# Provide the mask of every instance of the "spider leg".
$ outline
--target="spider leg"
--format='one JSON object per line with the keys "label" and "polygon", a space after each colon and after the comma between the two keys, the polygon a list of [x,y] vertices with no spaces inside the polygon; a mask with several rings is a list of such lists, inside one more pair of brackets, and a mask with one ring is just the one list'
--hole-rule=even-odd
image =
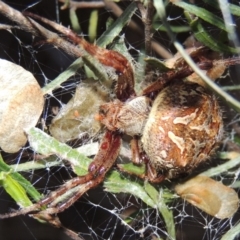
{"label": "spider leg", "polygon": [[[107,131],[104,136],[100,144],[100,148],[98,153],[95,157],[89,168],[89,173],[83,176],[79,176],[67,182],[58,189],[52,192],[44,198],[37,203],[30,206],[14,212],[0,215],[0,219],[18,216],[19,215],[23,215],[31,213],[40,212],[42,216],[46,216],[45,213],[49,214],[52,212],[56,213],[61,212],[72,204],[89,189],[94,187],[101,183],[104,179],[106,172],[111,168],[115,161],[119,153],[121,143],[121,139],[120,134]],[[51,202],[54,202],[54,200],[69,190],[81,184],[84,184],[80,191],[73,196],[68,200],[64,201],[57,206],[51,205]],[[50,210],[42,210],[46,205],[50,205]]]}
{"label": "spider leg", "polygon": [[139,139],[136,137],[134,137],[131,141],[130,143],[132,155],[132,159],[131,161],[136,164],[141,164],[142,162],[142,160],[139,147]]}
{"label": "spider leg", "polygon": [[190,75],[194,72],[189,66],[187,66],[180,70],[171,70],[165,73],[160,77],[153,83],[149,86],[144,89],[141,95],[147,95],[157,91],[161,91],[166,85],[166,84],[175,79],[182,79]]}
{"label": "spider leg", "polygon": [[142,151],[141,150],[139,146],[139,139],[138,137],[134,137],[131,141],[130,145],[131,145],[132,158],[132,162],[137,165],[145,164],[145,173],[143,173],[131,172],[126,169],[120,164],[119,163],[118,167],[121,171],[126,172],[132,175],[138,176],[140,178],[145,179],[153,183],[158,183],[162,182],[165,178],[164,175],[159,174],[149,160],[149,159],[146,154]]}
{"label": "spider leg", "polygon": [[[171,70],[165,73],[153,83],[144,89],[141,95],[148,95],[154,92],[158,91],[158,92],[162,90],[166,85],[166,84],[175,79],[183,79],[189,76],[194,72],[191,68],[191,67],[187,65],[179,69],[173,70]],[[221,59],[213,61],[210,60],[206,58],[199,58],[197,64],[200,69],[205,70],[207,71],[207,75],[213,79],[216,79],[220,77],[225,70],[225,67],[233,65],[240,64],[240,58]]]}
{"label": "spider leg", "polygon": [[[74,194],[69,198],[67,200],[57,204],[53,202],[49,204],[47,209],[40,212],[48,214],[55,214],[63,211],[69,207],[75,202],[86,192],[90,189],[95,187],[101,183],[104,179],[106,174],[115,162],[117,157],[119,153],[121,142],[121,138],[119,134],[107,131],[100,145],[100,149],[98,153],[89,167],[89,173],[82,177],[78,177],[74,179],[74,186],[77,186],[77,191],[74,191]],[[74,188],[67,183],[66,191],[69,187]],[[80,187],[76,185],[81,184]],[[52,193],[55,194],[55,192]]]}
{"label": "spider leg", "polygon": [[[92,56],[96,59],[102,64],[114,68],[118,77],[115,89],[116,97],[122,101],[127,100],[131,96],[136,96],[134,88],[134,78],[133,69],[130,62],[121,54],[115,51],[102,48],[96,45],[91,44],[84,39],[80,37],[75,33],[68,28],[65,27],[47,19],[29,12],[24,12],[24,16],[25,15],[38,20],[45,23],[66,36],[74,43],[80,46]],[[61,43],[60,45],[55,37],[54,39],[47,39],[48,42],[58,46],[58,47],[62,48]],[[83,55],[80,50],[79,52],[74,45],[76,53],[75,54],[73,48],[73,52],[69,52],[69,54],[73,54],[75,56],[82,57]],[[35,25],[33,21],[32,23],[37,29],[39,25]]]}
{"label": "spider leg", "polygon": [[42,214],[45,216],[45,215],[49,215],[56,214],[62,212],[66,209],[70,207],[72,205],[86,192],[90,189],[95,187],[101,183],[104,179],[105,178],[105,174],[100,174],[102,175],[99,175],[88,182],[76,187],[76,193],[74,194],[69,198],[65,201],[57,204],[53,203],[53,204],[51,203],[49,204],[47,209],[40,212]]}
{"label": "spider leg", "polygon": [[28,207],[26,207],[17,211],[5,214],[0,214],[0,219],[8,218],[17,216],[21,215],[25,215],[31,213],[40,212],[42,208],[51,202],[59,196],[65,192],[79,184],[80,184],[84,183],[93,178],[93,175],[89,173],[88,175],[82,176],[77,177],[67,182],[55,191],[52,192],[38,202]]}
{"label": "spider leg", "polygon": [[151,165],[151,163],[149,162],[147,163],[146,164],[146,174],[145,178],[149,181],[153,183],[159,183],[163,181],[166,177],[162,174],[160,174],[157,172],[155,167]]}

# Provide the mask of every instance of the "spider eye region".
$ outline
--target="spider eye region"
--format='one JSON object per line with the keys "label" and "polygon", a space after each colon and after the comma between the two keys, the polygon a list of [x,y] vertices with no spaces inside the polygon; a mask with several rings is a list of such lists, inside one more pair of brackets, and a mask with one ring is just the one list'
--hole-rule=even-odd
{"label": "spider eye region", "polygon": [[99,111],[99,115],[104,116],[106,116],[109,110],[110,109],[106,108],[100,107]]}
{"label": "spider eye region", "polygon": [[106,103],[100,106],[99,111],[99,115],[98,113],[95,117],[95,119],[99,121],[104,125],[111,131],[115,131],[119,129],[118,128],[116,122],[117,114],[122,104],[120,101],[116,100],[116,101],[108,103]]}

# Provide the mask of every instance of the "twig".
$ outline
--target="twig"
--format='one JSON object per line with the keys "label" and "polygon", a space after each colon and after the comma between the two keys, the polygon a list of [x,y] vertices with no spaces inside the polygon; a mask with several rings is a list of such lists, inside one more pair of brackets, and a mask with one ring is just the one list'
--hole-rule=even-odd
{"label": "twig", "polygon": [[142,20],[144,24],[145,45],[145,51],[146,55],[150,55],[151,57],[152,45],[151,47],[152,29],[152,20],[154,11],[155,11],[152,0],[148,0],[147,2],[147,6],[145,8],[141,2],[140,4],[139,2],[138,7],[140,11],[142,16]]}

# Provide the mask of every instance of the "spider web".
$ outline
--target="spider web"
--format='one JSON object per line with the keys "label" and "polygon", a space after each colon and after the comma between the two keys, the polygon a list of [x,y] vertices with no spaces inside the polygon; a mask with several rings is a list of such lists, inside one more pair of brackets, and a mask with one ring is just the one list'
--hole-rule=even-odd
{"label": "spider web", "polygon": [[[102,185],[89,191],[71,207],[58,216],[64,226],[78,232],[83,239],[171,239],[162,216],[157,210],[150,207],[135,196],[123,193],[114,194],[104,191]],[[35,44],[34,38],[30,35],[18,30],[1,31],[0,48],[0,57],[22,66],[34,74],[42,87],[57,76],[75,60],[62,51],[44,43]],[[179,198],[174,198],[168,205],[169,209],[173,214],[176,233],[176,239],[203,239],[210,240],[221,239],[226,232],[239,222],[239,212],[229,219],[220,220],[212,217],[190,204]],[[22,216],[0,221],[0,234],[5,239],[71,239],[60,229],[56,229],[26,216]],[[66,181],[75,176],[70,166],[63,164],[59,166],[21,172],[41,193],[45,194],[59,187]],[[60,108],[65,105],[74,94],[76,87],[84,77],[84,73],[80,72],[64,83],[61,89],[57,90],[52,96],[47,96],[44,111],[42,117],[48,126],[53,116],[52,108],[56,106]],[[39,14],[51,19],[58,19],[58,5],[53,1],[41,1],[32,3],[20,4],[16,2],[13,6],[21,10],[28,8],[33,9]],[[227,130],[224,147],[239,147],[229,143],[229,140],[237,139],[236,127],[238,127],[239,117],[236,113],[230,110],[225,110],[228,114],[226,129]],[[30,161],[37,155],[27,145],[17,154],[4,154],[4,160],[9,164],[19,164],[23,162]],[[144,56],[139,50],[143,46],[144,40],[130,36],[131,30],[125,29],[125,35],[129,50],[133,54]],[[1,187],[0,194],[1,213],[5,213],[12,209],[19,208]],[[232,186],[237,185],[239,169],[235,169],[227,174],[220,175],[217,180]],[[172,46],[166,35],[157,33],[154,38],[160,39],[167,49],[172,50]],[[87,12],[84,18],[81,14],[80,22],[83,27],[83,32],[87,32],[88,17],[91,11],[83,10]],[[182,14],[169,10],[168,21],[175,21],[181,18]],[[231,84],[237,84],[236,78],[237,70],[233,70],[227,73]],[[69,25],[67,11],[60,13],[60,18],[64,25]],[[99,11],[99,19],[105,19],[112,13],[103,9]],[[82,144],[91,143],[91,139],[87,138]],[[187,34],[181,34],[180,38],[185,38]],[[134,20],[139,21],[137,12]],[[222,80],[223,84],[227,80]],[[128,5],[124,2],[123,6]]]}

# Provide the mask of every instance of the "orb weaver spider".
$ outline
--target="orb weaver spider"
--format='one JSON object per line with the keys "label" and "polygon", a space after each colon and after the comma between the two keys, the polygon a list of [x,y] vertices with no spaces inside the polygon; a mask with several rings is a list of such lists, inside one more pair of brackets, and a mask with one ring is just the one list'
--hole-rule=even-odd
{"label": "orb weaver spider", "polygon": [[[165,178],[170,179],[189,173],[201,163],[207,160],[215,150],[222,136],[223,128],[221,109],[215,96],[199,83],[195,83],[185,79],[194,72],[183,60],[177,62],[173,69],[163,74],[153,83],[147,86],[138,96],[134,89],[134,77],[132,64],[121,54],[115,51],[104,49],[90,43],[79,37],[69,29],[31,13],[25,13],[27,21],[31,22],[31,28],[36,30],[36,35],[41,36],[42,32],[40,26],[30,18],[36,19],[52,27],[67,37],[72,47],[69,53],[75,56],[82,56],[77,46],[79,45],[103,65],[113,68],[117,76],[115,87],[116,100],[101,105],[99,112],[95,118],[105,126],[105,133],[101,141],[99,150],[89,167],[88,173],[84,176],[78,176],[68,181],[58,189],[50,193],[41,200],[31,206],[12,213],[1,215],[1,219],[24,214],[33,214],[33,216],[47,220],[55,226],[62,226],[53,216],[69,207],[90,189],[95,187],[103,181],[107,172],[112,168],[118,156],[121,143],[121,139],[124,134],[131,136],[132,161],[137,164],[146,163],[146,173],[142,177],[152,182],[162,182]],[[190,54],[200,69],[210,72],[218,62],[208,58],[209,50],[203,47]],[[53,200],[79,185],[83,186],[79,191],[60,203],[55,203]],[[57,38],[48,38],[43,34],[47,42],[60,47],[63,41]],[[221,64],[230,65],[236,62],[222,59]]]}

